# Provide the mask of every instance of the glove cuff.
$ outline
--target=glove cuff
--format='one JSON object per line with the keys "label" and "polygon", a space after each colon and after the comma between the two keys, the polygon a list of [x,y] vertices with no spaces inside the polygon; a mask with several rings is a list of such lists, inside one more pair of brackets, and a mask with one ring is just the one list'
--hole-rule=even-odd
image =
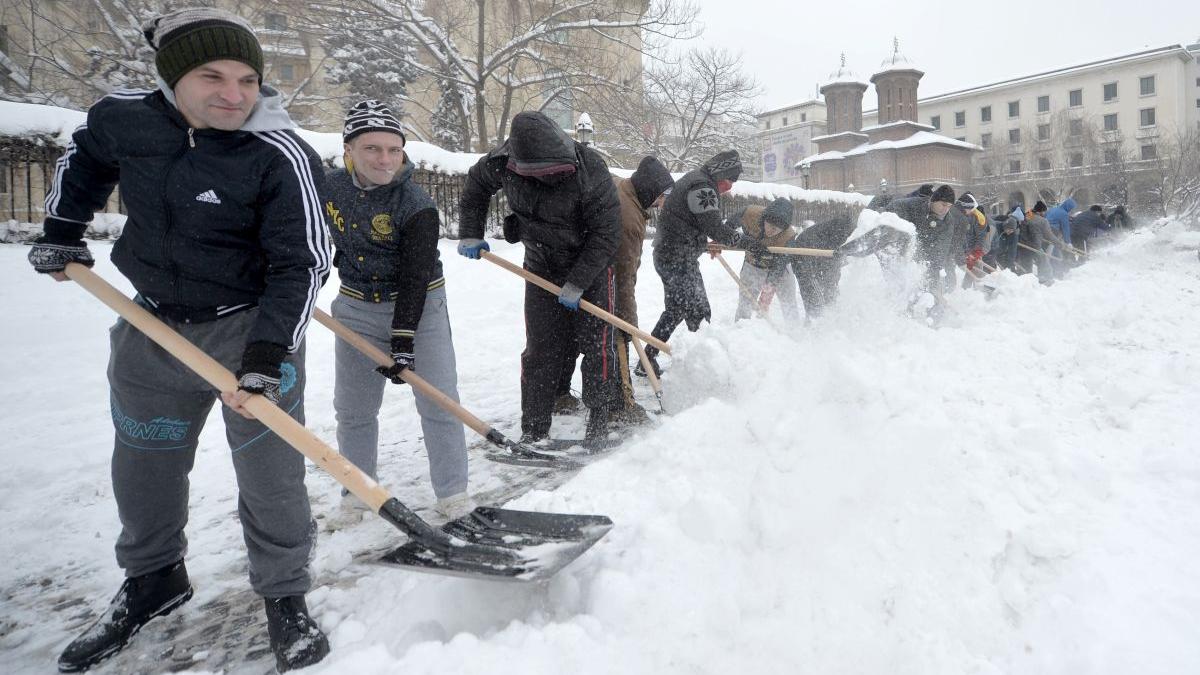
{"label": "glove cuff", "polygon": [[44,243],[68,246],[86,246],[82,239],[83,235],[87,228],[87,224],[62,219],[54,217],[47,217],[43,222],[43,236],[38,239],[36,243]]}
{"label": "glove cuff", "polygon": [[394,359],[402,357],[413,358],[414,352],[414,338],[411,336],[392,336],[390,343],[391,352]]}
{"label": "glove cuff", "polygon": [[567,282],[562,286],[560,295],[564,298],[574,301],[578,301],[582,297],[584,290],[573,283]]}
{"label": "glove cuff", "polygon": [[247,344],[244,350],[241,367],[237,374],[239,381],[246,373],[254,373],[277,380],[281,377],[281,365],[287,355],[287,349],[281,345],[264,341],[255,341]]}

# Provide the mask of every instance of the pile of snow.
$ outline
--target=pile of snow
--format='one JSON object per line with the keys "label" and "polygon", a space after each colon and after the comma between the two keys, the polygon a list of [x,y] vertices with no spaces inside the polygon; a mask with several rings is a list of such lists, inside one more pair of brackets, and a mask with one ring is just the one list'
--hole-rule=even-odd
{"label": "pile of snow", "polygon": [[0,136],[32,138],[48,138],[58,145],[64,147],[70,143],[72,134],[76,128],[85,123],[86,113],[74,110],[53,106],[0,101]]}
{"label": "pile of snow", "polygon": [[885,227],[902,232],[910,236],[915,236],[915,226],[895,213],[889,212],[880,213],[870,209],[863,209],[858,216],[856,227],[848,239],[853,240],[880,227]]}
{"label": "pile of snow", "polygon": [[[1006,273],[994,297],[959,290],[949,296],[951,319],[938,331],[905,316],[906,297],[883,278],[875,259],[853,259],[843,272],[839,306],[812,324],[779,330],[762,321],[731,321],[739,292],[715,261],[701,260],[714,319],[697,333],[678,330],[664,380],[670,415],[556,489],[532,491],[510,505],[516,508],[610,515],[616,526],[596,547],[544,585],[515,585],[408,573],[353,561],[350,554],[397,543],[392,529],[376,519],[319,538],[310,604],[334,650],[312,673],[823,673],[1200,673],[1200,565],[1200,446],[1193,423],[1200,403],[1200,283],[1192,231],[1166,222],[1111,245],[1052,287]],[[76,288],[33,277],[16,248],[0,248],[0,296],[11,328],[0,334],[0,381],[4,381],[0,486],[1,596],[45,583],[32,605],[7,599],[0,640],[8,673],[45,672],[85,618],[101,610],[121,580],[110,553],[118,528],[108,480],[111,425],[105,408],[108,311]],[[521,281],[493,265],[463,259],[442,243],[463,403],[507,434],[519,434],[519,357],[524,337]],[[192,476],[189,562],[198,595],[162,625],[197,626],[206,620],[204,604],[246,588],[243,548],[235,517],[236,487],[217,411],[213,411]],[[382,422],[381,481],[415,506],[431,503],[419,426],[407,387],[389,387]],[[308,336],[307,426],[332,444],[332,337],[315,323]],[[662,310],[662,286],[646,259],[636,293],[644,326]],[[524,471],[488,463],[472,454],[471,488],[482,491]],[[314,469],[308,482],[318,515],[336,509],[338,486]],[[202,652],[190,656],[195,671],[262,672],[270,662],[217,663]],[[142,633],[124,664],[150,663],[170,647]],[[97,271],[128,289],[98,244]],[[580,418],[557,418],[555,432],[580,431]],[[519,261],[522,248],[496,242],[498,254]],[[337,293],[334,278],[319,299],[325,308]]]}

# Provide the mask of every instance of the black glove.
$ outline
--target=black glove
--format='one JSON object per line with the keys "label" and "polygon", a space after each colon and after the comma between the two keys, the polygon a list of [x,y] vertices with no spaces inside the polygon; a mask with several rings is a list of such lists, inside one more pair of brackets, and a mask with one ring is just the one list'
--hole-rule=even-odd
{"label": "black glove", "polygon": [[393,363],[391,366],[379,366],[376,371],[396,384],[407,384],[400,376],[402,371],[413,368],[415,361],[413,343],[413,337],[394,337],[391,341],[391,347]]}
{"label": "black glove", "polygon": [[90,268],[94,266],[94,260],[85,242],[81,240],[60,240],[42,236],[36,240],[28,254],[28,260],[37,272],[47,274],[57,272],[63,272],[67,264],[73,262],[82,264]]}
{"label": "black glove", "polygon": [[744,250],[757,256],[766,256],[771,254],[766,244],[754,237],[746,235],[740,235],[736,243],[736,247]]}
{"label": "black glove", "polygon": [[273,403],[278,403],[282,397],[280,383],[282,362],[286,357],[286,348],[280,345],[263,341],[249,342],[244,350],[241,368],[237,371],[238,389],[263,396]]}

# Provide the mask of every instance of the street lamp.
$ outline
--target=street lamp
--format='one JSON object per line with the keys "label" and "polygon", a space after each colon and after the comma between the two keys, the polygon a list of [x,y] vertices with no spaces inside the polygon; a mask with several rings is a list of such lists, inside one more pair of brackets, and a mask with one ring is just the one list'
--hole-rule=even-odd
{"label": "street lamp", "polygon": [[575,127],[576,135],[576,140],[581,144],[585,146],[591,145],[594,129],[592,121],[589,114],[585,112],[581,113]]}
{"label": "street lamp", "polygon": [[886,178],[881,178],[880,183],[880,194],[888,194],[888,183]]}
{"label": "street lamp", "polygon": [[802,178],[804,188],[807,189],[809,188],[809,180],[811,172],[811,164],[807,162],[800,164],[800,170]]}
{"label": "street lamp", "polygon": [[847,192],[853,192],[855,191],[855,187],[853,183],[849,183],[847,187]]}

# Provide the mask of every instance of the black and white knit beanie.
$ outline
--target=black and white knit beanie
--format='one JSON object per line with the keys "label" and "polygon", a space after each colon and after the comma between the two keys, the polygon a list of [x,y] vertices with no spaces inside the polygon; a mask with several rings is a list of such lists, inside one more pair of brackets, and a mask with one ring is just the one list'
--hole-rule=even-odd
{"label": "black and white knit beanie", "polygon": [[221,9],[200,7],[182,9],[155,17],[142,26],[143,34],[156,52],[156,67],[160,76],[172,88],[191,70],[208,62],[227,59],[245,63],[257,73],[261,82],[264,66],[262,49],[249,23],[235,14]]}
{"label": "black and white knit beanie", "polygon": [[728,180],[736,183],[743,169],[738,152],[734,150],[728,150],[717,154],[704,163],[702,168],[715,180]]}
{"label": "black and white knit beanie", "polygon": [[349,111],[345,120],[343,131],[343,141],[348,143],[355,137],[364,133],[375,131],[384,131],[399,135],[403,143],[407,142],[401,123],[386,104],[374,99],[368,99],[355,104]]}

